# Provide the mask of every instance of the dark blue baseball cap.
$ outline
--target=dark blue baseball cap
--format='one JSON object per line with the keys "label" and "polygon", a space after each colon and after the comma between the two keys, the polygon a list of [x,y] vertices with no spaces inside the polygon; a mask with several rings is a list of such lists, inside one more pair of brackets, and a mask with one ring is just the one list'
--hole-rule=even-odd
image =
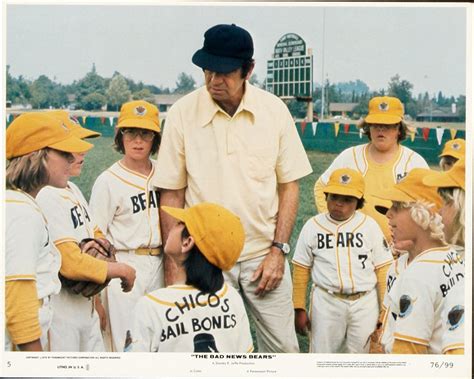
{"label": "dark blue baseball cap", "polygon": [[235,70],[242,66],[242,63],[252,59],[254,49],[251,35],[244,29],[234,24],[229,25],[225,24],[219,24],[208,29],[204,35],[204,46],[195,53],[192,58],[192,62],[203,69],[220,73],[227,73]]}

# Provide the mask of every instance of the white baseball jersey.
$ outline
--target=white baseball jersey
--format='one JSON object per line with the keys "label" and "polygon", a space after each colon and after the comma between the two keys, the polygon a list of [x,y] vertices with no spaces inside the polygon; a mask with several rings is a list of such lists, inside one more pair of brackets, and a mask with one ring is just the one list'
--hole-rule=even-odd
{"label": "white baseball jersey", "polygon": [[382,310],[386,312],[384,318],[382,321],[382,333],[380,339],[380,343],[383,345],[385,353],[391,353],[393,345],[393,335],[395,322],[397,315],[391,307],[390,304],[395,301],[392,296],[397,292],[395,288],[399,283],[398,278],[406,269],[408,261],[408,254],[403,254],[393,262],[387,272],[386,285],[386,292],[383,299]]}
{"label": "white baseball jersey", "polygon": [[364,178],[365,186],[364,197],[366,201],[361,211],[374,218],[381,228],[387,240],[391,240],[391,234],[388,225],[388,219],[377,211],[373,206],[378,205],[378,201],[374,196],[380,195],[389,188],[406,176],[406,174],[415,168],[429,168],[425,160],[418,154],[412,150],[404,146],[400,145],[398,155],[389,162],[383,164],[379,164],[370,159],[368,152],[370,144],[362,144],[346,149],[338,155],[329,167],[320,177],[316,185],[316,199],[317,207],[320,213],[327,210],[326,203],[322,192],[330,177],[334,170],[342,168],[349,168],[359,171]]}
{"label": "white baseball jersey", "polygon": [[[465,281],[463,276],[459,282],[446,296],[442,312],[442,324],[443,328],[442,343],[442,352],[445,353],[450,350],[457,349],[463,349],[465,336],[464,334],[465,316]],[[462,255],[464,250],[456,250]]]}
{"label": "white baseball jersey", "polygon": [[[348,148],[339,154],[329,167],[320,177],[324,185],[327,183],[332,172],[337,169],[344,168],[350,168],[359,171],[364,177],[369,167],[367,153],[367,148],[369,144],[363,144]],[[419,154],[407,147],[400,145],[401,151],[399,156],[393,167],[393,183],[398,183],[403,178],[414,168],[429,168],[425,160]]]}
{"label": "white baseball jersey", "polygon": [[[88,299],[79,294],[75,294],[64,287],[57,298],[53,299],[52,304],[55,314],[51,326],[51,338],[50,345],[52,351],[105,351],[104,347],[97,313],[93,309],[92,299]],[[94,238],[94,231],[97,227],[93,221],[87,203],[78,187],[70,181],[67,188],[57,188],[49,186],[44,187],[38,194],[36,200],[44,213],[49,225],[51,238],[56,245],[67,242],[74,242],[79,244],[83,238]]]}
{"label": "white baseball jersey", "polygon": [[135,307],[138,300],[147,293],[163,287],[164,283],[162,256],[137,255],[132,252],[136,249],[149,247],[154,248],[161,246],[161,236],[159,218],[159,192],[150,183],[155,170],[155,162],[151,159],[152,169],[148,176],[143,175],[126,168],[121,162],[117,162],[99,176],[93,186],[90,201],[90,205],[99,227],[109,240],[118,250],[116,255],[117,261],[128,264],[136,270],[136,279],[132,291],[124,293],[121,288],[119,281],[112,281],[103,295],[108,308],[111,334],[110,350],[122,352],[129,345],[127,337],[133,325],[134,319],[137,315],[132,311]]}
{"label": "white baseball jersey", "polygon": [[[44,299],[43,305],[40,309],[38,315],[42,333],[41,341],[44,348],[47,341],[47,333],[52,316],[49,309],[48,296],[59,293],[61,286],[58,276],[58,272],[61,264],[60,254],[50,242],[46,220],[34,199],[23,191],[15,190],[7,190],[5,198],[6,204],[5,209],[6,217],[5,281],[30,280],[35,280],[38,299]],[[10,337],[6,331],[5,348],[11,349]]]}
{"label": "white baseball jersey", "polygon": [[114,246],[119,250],[131,250],[143,247],[161,247],[161,237],[159,219],[159,192],[149,183],[155,171],[155,163],[152,159],[152,169],[148,177],[128,169],[119,162],[114,163],[111,167],[99,175],[93,186],[90,201],[90,206],[99,227]]}
{"label": "white baseball jersey", "polygon": [[206,294],[191,286],[183,285],[175,285],[157,290],[140,299],[135,310],[137,315],[133,329],[130,335],[132,351],[139,352],[253,352],[253,346],[248,319],[242,299],[236,290],[225,282],[223,287],[214,294]]}
{"label": "white baseball jersey", "polygon": [[[441,247],[427,250],[419,254],[407,265],[405,269],[398,277],[396,285],[391,289],[389,296],[389,307],[396,318],[393,329],[393,338],[427,346],[430,354],[442,354],[443,325],[442,314],[447,296],[464,280],[464,265],[462,259],[452,247]],[[404,255],[398,259],[409,259]]]}
{"label": "white baseball jersey", "polygon": [[33,198],[24,192],[15,190],[6,190],[6,244],[5,267],[5,281],[26,280],[36,280],[36,286],[39,299],[59,293],[61,286],[58,276],[61,261],[59,252],[50,242],[47,222],[40,208]]}
{"label": "white baseball jersey", "polygon": [[311,269],[313,283],[326,290],[338,293],[352,294],[358,292],[371,291],[377,283],[375,269],[390,263],[393,259],[391,252],[379,226],[372,218],[360,212],[356,211],[349,219],[341,222],[333,220],[328,213],[319,214],[307,221],[299,235],[293,259],[294,263]]}
{"label": "white baseball jersey", "polygon": [[38,194],[36,198],[37,202],[48,220],[51,238],[55,244],[66,242],[74,242],[78,243],[85,238],[94,238],[94,230],[98,227],[92,220],[92,216],[87,203],[80,190],[73,182],[68,182],[68,187],[64,188],[57,188],[49,186],[44,187]]}

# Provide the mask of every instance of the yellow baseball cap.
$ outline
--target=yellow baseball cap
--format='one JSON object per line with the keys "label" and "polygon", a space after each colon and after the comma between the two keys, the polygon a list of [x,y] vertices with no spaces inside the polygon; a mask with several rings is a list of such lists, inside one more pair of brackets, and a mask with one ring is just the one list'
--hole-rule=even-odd
{"label": "yellow baseball cap", "polygon": [[151,130],[158,133],[160,132],[160,124],[158,107],[146,101],[139,100],[128,102],[123,104],[120,111],[117,128],[138,128]]}
{"label": "yellow baseball cap", "polygon": [[69,114],[66,110],[53,110],[46,112],[56,118],[60,120],[70,129],[71,133],[81,139],[88,138],[92,138],[101,136],[101,134],[86,128],[82,127],[77,119]]}
{"label": "yellow baseball cap", "polygon": [[447,156],[451,156],[457,159],[459,159],[465,156],[465,140],[463,139],[457,138],[459,139],[453,139],[446,142],[443,149],[441,155],[440,153],[439,157]]}
{"label": "yellow baseball cap", "polygon": [[450,187],[457,187],[461,188],[465,191],[465,158],[463,157],[456,162],[450,170],[441,172],[433,171],[432,170],[430,174],[423,178],[423,183],[428,186],[431,187],[445,188]]}
{"label": "yellow baseball cap", "polygon": [[368,114],[364,120],[366,123],[373,124],[387,124],[385,125],[397,124],[403,120],[404,113],[404,109],[403,105],[399,99],[394,97],[385,96],[381,97],[376,97],[372,98],[369,102],[368,110]]}
{"label": "yellow baseball cap", "polygon": [[58,119],[51,116],[46,112],[28,112],[17,117],[9,126],[6,131],[6,158],[9,159],[25,155],[30,153],[47,147],[66,152],[75,153],[83,152],[87,151],[93,147],[93,145],[80,139],[76,136],[74,136],[64,123]]}
{"label": "yellow baseball cap", "polygon": [[204,202],[186,209],[162,206],[161,209],[175,218],[183,222],[186,226],[190,234],[194,238],[196,245],[209,262],[225,271],[230,270],[235,264],[243,248],[245,239],[245,233],[241,222],[239,218],[227,209],[219,205],[211,203]]}
{"label": "yellow baseball cap", "polygon": [[[381,194],[373,197],[386,200],[411,203],[409,202],[415,202],[421,200],[434,204],[435,208],[434,211],[437,212],[440,208],[442,204],[442,200],[436,189],[426,186],[423,182],[424,178],[432,173],[431,169],[415,168],[408,173],[406,177],[396,184],[391,188],[386,190]],[[374,206],[381,213],[386,213],[387,208],[383,206]]]}
{"label": "yellow baseball cap", "polygon": [[337,169],[332,173],[326,186],[324,187],[323,192],[326,193],[350,196],[356,197],[357,199],[361,199],[364,195],[365,188],[365,184],[364,180],[362,176],[358,171],[352,169],[345,168],[341,169]]}

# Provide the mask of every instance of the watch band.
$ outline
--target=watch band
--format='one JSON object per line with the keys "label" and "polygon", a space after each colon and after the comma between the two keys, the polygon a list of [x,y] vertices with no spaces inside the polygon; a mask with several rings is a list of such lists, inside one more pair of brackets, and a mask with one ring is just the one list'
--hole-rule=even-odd
{"label": "watch band", "polygon": [[280,249],[285,255],[289,254],[290,250],[290,247],[288,243],[283,243],[275,241],[273,241],[272,244],[272,246],[274,246]]}

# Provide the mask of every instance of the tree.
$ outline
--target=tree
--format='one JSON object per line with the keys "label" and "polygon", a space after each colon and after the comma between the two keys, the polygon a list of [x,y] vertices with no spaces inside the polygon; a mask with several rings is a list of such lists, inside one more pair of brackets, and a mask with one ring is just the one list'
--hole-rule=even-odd
{"label": "tree", "polygon": [[391,78],[388,87],[388,95],[391,96],[396,97],[406,106],[409,102],[413,101],[412,94],[413,84],[405,80],[401,80],[400,76],[397,74]]}
{"label": "tree", "polygon": [[33,108],[46,108],[51,107],[58,108],[66,104],[67,104],[67,97],[64,88],[60,85],[52,81],[45,75],[41,75],[31,84],[30,89],[31,97],[30,101]]}
{"label": "tree", "polygon": [[131,96],[131,92],[125,79],[120,73],[116,73],[111,80],[108,88],[106,92],[108,106],[113,110],[117,110],[118,111],[121,105],[129,100]]}
{"label": "tree", "polygon": [[249,83],[257,87],[258,87],[262,88],[257,77],[257,74],[253,73],[249,79]]}
{"label": "tree", "polygon": [[181,72],[178,76],[178,78],[176,82],[176,88],[174,92],[175,93],[186,93],[190,92],[196,88],[196,83],[193,77],[183,72]]}
{"label": "tree", "polygon": [[293,117],[298,118],[302,118],[306,117],[307,113],[307,103],[303,101],[298,101],[294,99],[285,102],[289,110]]}
{"label": "tree", "polygon": [[107,102],[107,98],[102,94],[97,92],[93,92],[93,93],[87,95],[83,97],[81,101],[81,105],[84,110],[100,110],[106,103]]}
{"label": "tree", "polygon": [[465,121],[466,111],[466,96],[464,95],[459,95],[457,99],[456,98],[456,103],[457,113],[459,114],[460,118],[460,119],[463,123]]}
{"label": "tree", "polygon": [[355,117],[359,116],[359,117],[367,114],[368,112],[368,104],[371,97],[372,97],[370,93],[366,92],[366,93],[361,94],[359,98],[358,104],[353,110],[353,114]]}
{"label": "tree", "polygon": [[[91,71],[87,73],[85,77],[74,83],[75,92],[77,97],[77,102],[80,107],[86,109],[86,103],[88,104],[87,107],[91,107],[90,98],[86,101],[85,99],[88,95],[93,94],[98,94],[102,95],[105,100],[105,79],[96,73],[95,63],[93,65]],[[98,99],[97,95],[92,97]],[[102,103],[105,104],[106,100]]]}
{"label": "tree", "polygon": [[153,103],[154,101],[154,97],[150,90],[147,88],[143,88],[142,90],[135,92],[132,95],[132,99],[135,100],[144,100]]}
{"label": "tree", "polygon": [[26,105],[29,101],[31,97],[30,89],[29,88],[29,84],[21,75],[17,78],[15,78],[11,75],[9,70],[11,66],[7,65],[7,70],[6,93],[6,100],[10,100],[14,104],[21,104]]}
{"label": "tree", "polygon": [[417,112],[417,107],[413,98],[412,99],[412,94],[413,84],[412,84],[406,80],[401,80],[399,74],[397,74],[391,78],[389,83],[388,90],[388,95],[391,96],[396,97],[404,104],[405,110],[405,114],[407,114],[414,118]]}

